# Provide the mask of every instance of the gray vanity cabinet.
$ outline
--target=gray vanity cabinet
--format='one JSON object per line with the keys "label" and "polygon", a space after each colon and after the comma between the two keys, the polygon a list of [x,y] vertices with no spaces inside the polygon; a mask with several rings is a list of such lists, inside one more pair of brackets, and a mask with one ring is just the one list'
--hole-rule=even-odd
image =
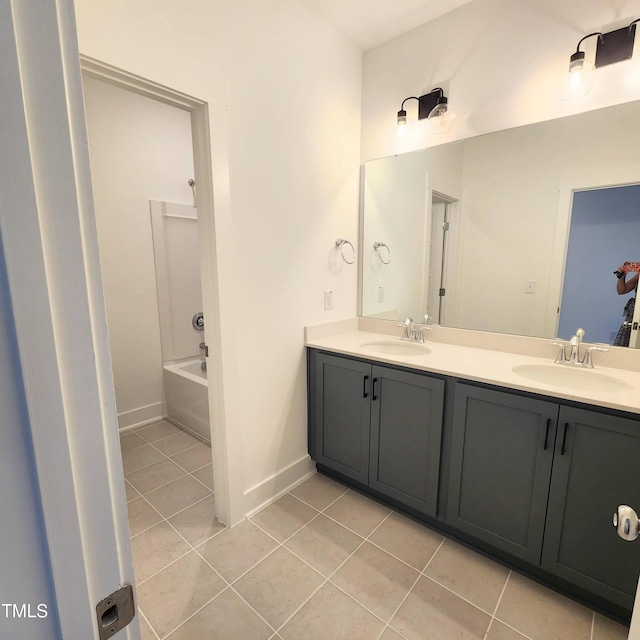
{"label": "gray vanity cabinet", "polygon": [[554,459],[542,561],[542,567],[552,573],[629,610],[632,608],[640,569],[640,541],[629,542],[619,538],[612,524],[612,517],[619,504],[626,504],[640,510],[640,424],[636,420],[568,407],[561,407]]}
{"label": "gray vanity cabinet", "polygon": [[540,561],[551,472],[558,411],[558,404],[540,400],[458,383],[456,387],[452,422],[450,472],[447,512],[448,522],[457,529],[512,555],[537,565]]}
{"label": "gray vanity cabinet", "polygon": [[310,390],[314,407],[312,418],[315,434],[311,454],[317,462],[346,476],[364,484],[368,484],[369,474],[370,422],[371,408],[370,394],[371,390],[371,364],[345,358],[318,353],[313,353],[312,366],[312,384],[314,388]]}
{"label": "gray vanity cabinet", "polygon": [[372,395],[372,409],[369,486],[377,491],[430,516],[436,517],[437,497],[444,398],[444,380],[379,366],[372,366],[372,373],[375,383]]}
{"label": "gray vanity cabinet", "polygon": [[310,454],[318,463],[423,513],[435,517],[437,497],[444,398],[444,381],[437,378],[318,352],[310,351]]}

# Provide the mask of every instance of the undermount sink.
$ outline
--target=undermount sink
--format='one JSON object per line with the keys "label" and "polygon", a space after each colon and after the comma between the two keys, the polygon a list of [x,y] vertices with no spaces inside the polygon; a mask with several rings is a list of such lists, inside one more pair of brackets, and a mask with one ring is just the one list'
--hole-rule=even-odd
{"label": "undermount sink", "polygon": [[534,381],[582,391],[598,391],[615,392],[630,391],[633,387],[625,382],[601,373],[596,372],[591,369],[572,368],[560,365],[539,365],[534,364],[513,366],[512,370],[515,374]]}
{"label": "undermount sink", "polygon": [[387,340],[385,341],[376,341],[363,343],[360,345],[363,351],[381,355],[414,356],[426,355],[430,353],[430,349],[422,344],[405,342],[398,340]]}

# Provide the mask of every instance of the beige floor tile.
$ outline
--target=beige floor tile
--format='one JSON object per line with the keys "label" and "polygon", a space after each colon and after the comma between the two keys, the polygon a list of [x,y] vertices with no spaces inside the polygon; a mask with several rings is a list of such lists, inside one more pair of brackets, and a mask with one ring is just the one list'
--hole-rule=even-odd
{"label": "beige floor tile", "polygon": [[191,552],[148,580],[137,588],[138,603],[158,634],[163,638],[228,586],[195,552]]}
{"label": "beige floor tile", "polygon": [[496,562],[485,557],[450,540],[446,540],[437,553],[425,571],[426,575],[482,609],[492,615],[497,604],[510,571]]}
{"label": "beige floor tile", "polygon": [[290,491],[290,493],[318,510],[323,510],[348,490],[348,488],[334,481],[323,475],[316,473]]}
{"label": "beige floor tile", "polygon": [[213,495],[200,501],[169,519],[170,524],[192,545],[196,546],[209,539],[224,529],[226,526],[218,522],[215,515],[215,503]]}
{"label": "beige floor tile", "polygon": [[141,640],[157,640],[156,636],[149,625],[144,618],[140,615],[139,619],[141,631]]}
{"label": "beige floor tile", "polygon": [[384,627],[383,623],[348,596],[334,586],[329,583],[323,586],[295,615],[279,632],[284,640],[376,640]]}
{"label": "beige floor tile", "polygon": [[140,493],[145,494],[169,483],[185,475],[185,471],[183,470],[170,460],[165,459],[128,475],[127,479]]}
{"label": "beige floor tile", "polygon": [[175,455],[171,455],[171,459],[187,471],[191,472],[208,465],[212,464],[212,458],[211,447],[204,444],[199,444],[195,446]]}
{"label": "beige floor tile", "polygon": [[148,442],[153,442],[174,434],[183,432],[182,430],[168,421],[161,421],[159,422],[148,426],[135,429],[135,433],[144,439]]}
{"label": "beige floor tile", "polygon": [[233,584],[234,588],[264,619],[277,630],[313,593],[324,582],[324,578],[284,548],[280,547]]}
{"label": "beige floor tile", "polygon": [[512,572],[496,613],[496,617],[527,636],[540,640],[589,640],[591,632],[592,612],[571,600],[516,573]]}
{"label": "beige floor tile", "polygon": [[626,640],[629,633],[629,628],[618,623],[597,613],[596,612],[594,622],[593,636],[592,640]]}
{"label": "beige floor tile", "polygon": [[124,483],[125,487],[125,494],[127,502],[129,502],[140,497],[140,493],[125,479]]}
{"label": "beige floor tile", "polygon": [[422,525],[395,512],[369,537],[371,541],[420,571],[423,570],[444,539],[443,536]]}
{"label": "beige floor tile", "polygon": [[128,518],[131,538],[136,535],[160,522],[163,518],[143,498],[139,498],[132,501],[127,504]]}
{"label": "beige floor tile", "polygon": [[323,515],[319,515],[286,542],[285,546],[295,553],[327,578],[353,553],[363,540],[361,537]]}
{"label": "beige floor tile", "polygon": [[251,517],[252,521],[272,536],[281,542],[288,538],[317,515],[317,511],[289,494],[286,494]]}
{"label": "beige floor tile", "polygon": [[330,580],[341,588],[370,611],[385,621],[388,622],[419,576],[419,572],[396,559],[380,549],[369,543],[365,542],[336,573]]}
{"label": "beige floor tile", "polygon": [[494,620],[492,623],[488,634],[485,640],[527,640],[524,636],[508,627],[498,620]]}
{"label": "beige floor tile", "polygon": [[120,446],[123,453],[144,445],[148,443],[132,431],[124,434],[120,436]]}
{"label": "beige floor tile", "polygon": [[122,457],[124,474],[127,475],[135,471],[159,461],[165,459],[165,456],[156,449],[151,444],[144,444],[143,446],[123,452]]}
{"label": "beige floor tile", "polygon": [[390,509],[354,491],[350,490],[330,506],[324,513],[360,535],[366,537],[391,513]]}
{"label": "beige floor tile", "polygon": [[169,636],[170,640],[269,640],[273,634],[273,630],[254,612],[250,608],[232,589],[228,588]]}
{"label": "beige floor tile", "polygon": [[202,442],[186,432],[180,431],[180,432],[154,442],[154,446],[168,456],[172,456],[200,444]]}
{"label": "beige floor tile", "polygon": [[186,475],[160,488],[145,494],[145,497],[154,508],[159,511],[162,516],[168,518],[188,507],[210,494],[209,490],[196,480],[190,476]]}
{"label": "beige floor tile", "polygon": [[428,578],[421,577],[418,582],[391,621],[390,626],[410,640],[483,640],[490,621],[490,616],[445,589]]}
{"label": "beige floor tile", "polygon": [[403,640],[402,636],[395,631],[391,627],[387,627],[381,636],[379,640]]}
{"label": "beige floor tile", "polygon": [[231,582],[239,577],[278,546],[274,540],[249,521],[245,520],[231,529],[226,529],[202,545],[198,547],[198,552],[226,579]]}
{"label": "beige floor tile", "polygon": [[211,463],[210,464],[202,468],[192,472],[192,475],[206,486],[212,491],[214,491],[213,472]]}
{"label": "beige floor tile", "polygon": [[162,522],[133,538],[131,542],[135,575],[137,584],[148,578],[187,552],[191,548],[166,522]]}

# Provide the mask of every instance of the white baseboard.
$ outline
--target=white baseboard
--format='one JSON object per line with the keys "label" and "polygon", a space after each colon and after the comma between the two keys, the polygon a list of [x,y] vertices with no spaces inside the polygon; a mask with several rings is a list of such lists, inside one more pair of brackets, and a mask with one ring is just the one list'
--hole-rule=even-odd
{"label": "white baseboard", "polygon": [[315,463],[309,456],[306,455],[279,472],[244,491],[246,517],[249,517],[287,492],[293,487],[316,472]]}
{"label": "white baseboard", "polygon": [[166,403],[164,401],[155,404],[142,407],[129,411],[118,414],[118,426],[120,431],[128,430],[132,428],[144,425],[166,417],[167,413]]}

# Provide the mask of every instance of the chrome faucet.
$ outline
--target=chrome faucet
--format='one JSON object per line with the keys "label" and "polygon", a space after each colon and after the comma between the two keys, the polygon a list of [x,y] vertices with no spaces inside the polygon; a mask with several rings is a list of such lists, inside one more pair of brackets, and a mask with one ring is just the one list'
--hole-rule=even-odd
{"label": "chrome faucet", "polygon": [[580,345],[585,334],[585,330],[579,327],[576,332],[569,341],[570,351],[568,357],[566,353],[566,343],[558,342],[553,342],[550,344],[560,347],[558,354],[554,362],[558,364],[588,368],[594,368],[593,362],[592,351],[598,351],[605,352],[609,349],[598,346],[592,346],[587,348],[581,360],[580,357]]}
{"label": "chrome faucet", "polygon": [[431,330],[431,327],[425,326],[421,327],[417,327],[413,319],[409,317],[407,317],[404,322],[396,325],[403,328],[403,333],[401,337],[401,341],[406,341],[420,343],[424,343],[424,331]]}

